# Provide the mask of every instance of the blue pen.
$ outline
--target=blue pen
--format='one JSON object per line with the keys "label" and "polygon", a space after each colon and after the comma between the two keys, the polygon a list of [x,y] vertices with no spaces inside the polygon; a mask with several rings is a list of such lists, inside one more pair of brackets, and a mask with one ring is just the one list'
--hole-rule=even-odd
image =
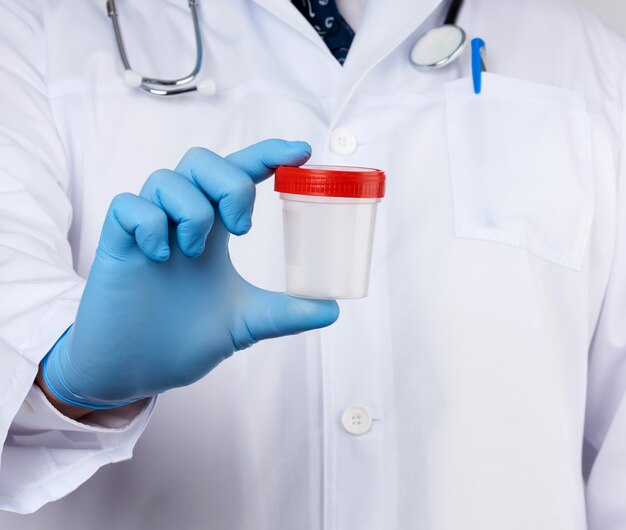
{"label": "blue pen", "polygon": [[472,74],[475,94],[480,94],[482,89],[482,73],[486,71],[486,67],[484,58],[485,50],[485,44],[484,39],[476,38],[471,41],[472,49]]}

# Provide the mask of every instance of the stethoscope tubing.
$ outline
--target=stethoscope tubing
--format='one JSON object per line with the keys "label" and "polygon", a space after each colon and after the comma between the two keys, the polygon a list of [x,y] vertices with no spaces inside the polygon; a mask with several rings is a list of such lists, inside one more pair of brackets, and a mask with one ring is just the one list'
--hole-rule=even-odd
{"label": "stethoscope tubing", "polygon": [[[201,70],[203,59],[203,48],[198,8],[199,0],[187,0],[192,16],[196,46],[196,60],[193,70],[189,75],[176,79],[161,79],[141,76],[132,70],[123,39],[115,0],[107,0],[107,13],[112,22],[120,58],[127,74],[132,74],[132,78],[137,80],[129,85],[143,90],[157,96],[169,96],[198,91],[198,85],[190,85],[196,78]],[[419,69],[439,68],[448,64],[455,60],[464,49],[466,39],[464,31],[456,25],[461,10],[464,4],[464,0],[451,0],[445,19],[444,26],[454,26],[462,33],[462,40],[459,49],[441,61],[434,64],[422,65],[413,64]]]}
{"label": "stethoscope tubing", "polygon": [[[176,95],[197,90],[196,86],[186,86],[195,80],[201,69],[203,58],[203,48],[198,10],[198,0],[188,0],[188,5],[191,11],[193,22],[196,47],[196,61],[192,72],[186,76],[176,79],[162,79],[146,77],[141,76],[141,84],[137,87],[152,94],[162,96]],[[116,40],[120,57],[126,71],[132,71],[123,40],[116,4],[114,0],[107,0],[107,12],[112,21]]]}
{"label": "stethoscope tubing", "polygon": [[452,0],[447,13],[444,23],[444,25],[457,25],[459,15],[464,3],[464,0]]}

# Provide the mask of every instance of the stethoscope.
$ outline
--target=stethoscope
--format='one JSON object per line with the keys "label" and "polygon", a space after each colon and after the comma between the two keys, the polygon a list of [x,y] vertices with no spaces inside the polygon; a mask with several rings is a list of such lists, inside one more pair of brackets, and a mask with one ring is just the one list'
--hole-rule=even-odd
{"label": "stethoscope", "polygon": [[[202,65],[203,51],[198,9],[198,0],[188,0],[193,22],[197,52],[195,66],[190,74],[182,78],[169,80],[148,77],[144,77],[131,68],[126,51],[121,32],[115,0],[107,0],[107,9],[108,15],[111,19],[121,60],[125,69],[124,76],[124,82],[128,87],[141,89],[156,96],[171,96],[196,91],[203,95],[212,95],[215,91],[215,83],[209,77],[194,84]],[[432,29],[419,38],[411,50],[409,59],[411,64],[419,70],[432,70],[447,66],[453,62],[461,55],[467,44],[467,37],[465,31],[456,24],[464,0],[452,0],[443,25]]]}

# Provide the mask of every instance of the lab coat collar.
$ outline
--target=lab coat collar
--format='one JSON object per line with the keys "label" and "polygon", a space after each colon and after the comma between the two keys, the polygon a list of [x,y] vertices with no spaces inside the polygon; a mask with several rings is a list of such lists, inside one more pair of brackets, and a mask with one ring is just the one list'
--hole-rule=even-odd
{"label": "lab coat collar", "polygon": [[[368,0],[362,19],[343,68],[341,79],[340,95],[333,113],[336,118],[354,90],[371,69],[395,49],[428,18],[433,11],[445,0]],[[329,55],[329,60],[334,60],[320,37],[310,24],[288,0],[252,0],[319,47]]]}
{"label": "lab coat collar", "polygon": [[[421,25],[424,21],[444,0],[368,0],[366,4],[361,22],[349,52],[344,69],[353,72],[359,72],[373,65],[394,49],[412,32]],[[321,49],[327,50],[325,44],[311,25],[298,11],[292,4],[290,0],[252,0],[256,3],[281,20]]]}

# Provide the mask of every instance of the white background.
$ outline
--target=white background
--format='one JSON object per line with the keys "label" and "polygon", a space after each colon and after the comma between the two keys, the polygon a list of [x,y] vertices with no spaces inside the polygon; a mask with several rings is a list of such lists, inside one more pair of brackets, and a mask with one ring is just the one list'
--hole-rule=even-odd
{"label": "white background", "polygon": [[626,1],[622,0],[577,0],[583,5],[603,19],[609,26],[619,31],[624,35],[626,35]]}

